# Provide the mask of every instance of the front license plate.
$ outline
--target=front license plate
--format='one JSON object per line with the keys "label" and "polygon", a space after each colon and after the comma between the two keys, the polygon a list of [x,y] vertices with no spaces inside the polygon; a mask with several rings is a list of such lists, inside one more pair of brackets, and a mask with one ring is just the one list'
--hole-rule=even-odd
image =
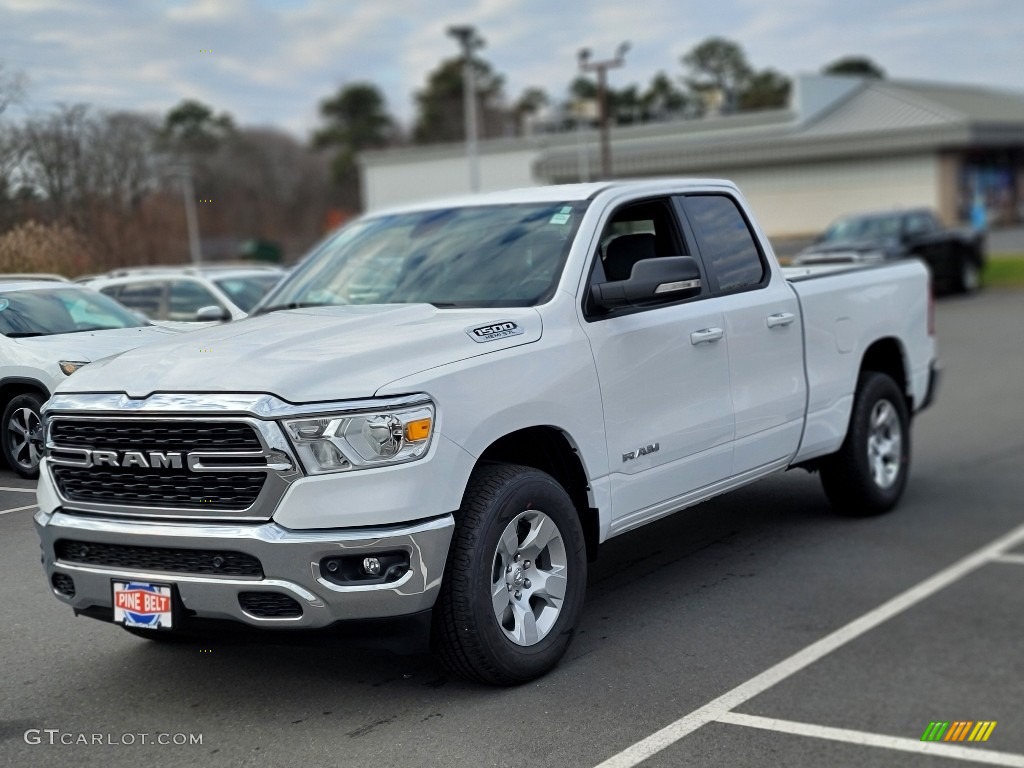
{"label": "front license plate", "polygon": [[173,625],[172,586],[133,581],[112,581],[114,622],[127,626],[154,629],[171,629]]}

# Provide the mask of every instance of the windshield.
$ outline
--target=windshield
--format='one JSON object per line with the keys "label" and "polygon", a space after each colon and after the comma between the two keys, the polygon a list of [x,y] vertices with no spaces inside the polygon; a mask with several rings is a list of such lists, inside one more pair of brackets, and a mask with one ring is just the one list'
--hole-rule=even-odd
{"label": "windshield", "polygon": [[301,306],[388,303],[430,303],[440,307],[487,307],[532,306],[552,296],[575,232],[588,203],[578,201],[569,203],[519,204],[465,207],[389,215],[360,220],[344,228],[306,260],[267,297],[258,311]]}
{"label": "windshield", "polygon": [[881,240],[898,238],[900,231],[901,216],[898,214],[848,218],[840,220],[833,224],[825,233],[823,240],[828,241],[871,240]]}
{"label": "windshield", "polygon": [[139,327],[148,324],[110,298],[89,289],[73,287],[55,288],[45,290],[6,291],[0,294],[0,333],[8,337],[20,337],[43,336],[87,331]]}
{"label": "windshield", "polygon": [[215,284],[225,293],[236,306],[244,312],[248,313],[263,296],[281,280],[282,275],[275,273],[271,274],[221,278],[214,280]]}

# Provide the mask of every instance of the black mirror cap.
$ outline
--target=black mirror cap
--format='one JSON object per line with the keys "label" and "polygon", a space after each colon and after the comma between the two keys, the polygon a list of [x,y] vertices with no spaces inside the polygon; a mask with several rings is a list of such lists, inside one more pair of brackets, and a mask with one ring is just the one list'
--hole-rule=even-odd
{"label": "black mirror cap", "polygon": [[660,299],[675,301],[699,295],[701,288],[700,270],[696,260],[688,256],[674,256],[640,260],[633,265],[631,275],[627,280],[608,282],[592,286],[592,296],[595,305],[607,310],[623,306],[648,302]]}

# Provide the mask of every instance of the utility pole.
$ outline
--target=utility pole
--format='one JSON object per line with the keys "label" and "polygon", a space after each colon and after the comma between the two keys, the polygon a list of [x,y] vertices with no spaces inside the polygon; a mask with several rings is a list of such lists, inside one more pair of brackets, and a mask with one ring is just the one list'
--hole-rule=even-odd
{"label": "utility pole", "polygon": [[596,72],[598,92],[602,176],[607,179],[612,176],[612,169],[607,98],[607,70],[623,66],[625,55],[630,46],[628,42],[624,42],[617,48],[615,58],[598,61],[591,61],[591,50],[585,47],[578,52],[578,59],[581,72]]}
{"label": "utility pole", "polygon": [[479,191],[480,177],[477,140],[478,124],[476,110],[476,91],[473,52],[484,46],[484,41],[472,26],[452,26],[447,29],[448,34],[459,42],[463,53],[463,86],[466,150],[469,172],[470,190],[475,193]]}
{"label": "utility pole", "polygon": [[193,265],[199,266],[201,262],[201,253],[193,185],[190,166],[183,166],[181,175],[189,242],[190,257]]}

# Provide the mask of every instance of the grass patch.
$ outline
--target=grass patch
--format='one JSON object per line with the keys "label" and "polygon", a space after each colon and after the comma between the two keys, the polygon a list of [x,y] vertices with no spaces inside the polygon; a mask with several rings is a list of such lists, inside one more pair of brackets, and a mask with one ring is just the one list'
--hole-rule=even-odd
{"label": "grass patch", "polygon": [[1024,287],[1024,254],[1007,254],[992,256],[987,259],[982,278],[983,285],[991,287]]}

